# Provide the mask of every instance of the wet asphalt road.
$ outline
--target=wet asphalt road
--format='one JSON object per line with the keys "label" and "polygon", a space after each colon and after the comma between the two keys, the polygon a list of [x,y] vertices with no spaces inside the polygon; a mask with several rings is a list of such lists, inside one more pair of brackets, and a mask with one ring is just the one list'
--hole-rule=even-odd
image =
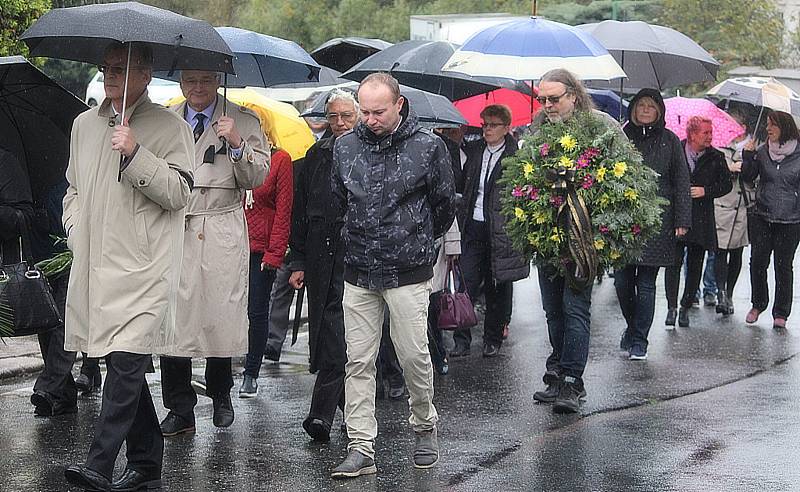
{"label": "wet asphalt road", "polygon": [[[307,411],[313,379],[304,366],[308,344],[303,334],[295,347],[286,347],[280,364],[264,364],[257,399],[235,401],[236,421],[230,429],[215,429],[211,422],[211,401],[201,398],[196,410],[198,434],[167,439],[165,450],[164,491],[342,491],[449,490],[457,491],[602,490],[743,490],[800,490],[800,469],[797,465],[800,430],[800,337],[800,314],[790,318],[787,332],[774,332],[768,313],[754,326],[745,325],[743,318],[750,304],[746,265],[735,294],[737,314],[726,320],[704,307],[692,310],[692,328],[664,331],[663,271],[659,279],[658,301],[647,362],[630,362],[618,352],[619,336],[624,326],[610,278],[594,288],[591,354],[585,378],[588,395],[580,416],[553,415],[549,407],[535,404],[530,396],[539,388],[549,346],[535,277],[516,284],[511,334],[498,359],[481,359],[478,335],[469,358],[451,360],[449,376],[437,377],[435,403],[440,414],[441,462],[433,471],[413,470],[410,455],[413,444],[406,401],[378,401],[379,435],[375,453],[379,474],[346,482],[331,482],[328,472],[346,456],[346,437],[336,429],[329,445],[312,444],[299,425]],[[28,400],[34,378],[0,382],[0,491],[69,491],[63,477],[63,466],[84,460],[100,398],[81,399],[78,414],[47,419],[35,418]],[[161,405],[159,374],[148,375],[160,417],[167,414]],[[202,363],[195,363],[195,374],[202,375]]]}

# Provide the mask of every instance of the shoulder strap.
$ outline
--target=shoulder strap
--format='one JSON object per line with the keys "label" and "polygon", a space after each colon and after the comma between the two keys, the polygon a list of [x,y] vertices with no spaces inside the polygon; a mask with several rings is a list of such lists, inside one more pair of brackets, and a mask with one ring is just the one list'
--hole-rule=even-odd
{"label": "shoulder strap", "polygon": [[[30,233],[29,224],[26,216],[19,210],[15,210],[15,214],[18,219],[20,237],[19,240],[19,244],[20,262],[27,261],[31,267],[34,263],[31,248]],[[25,254],[24,244],[27,246],[27,254]]]}

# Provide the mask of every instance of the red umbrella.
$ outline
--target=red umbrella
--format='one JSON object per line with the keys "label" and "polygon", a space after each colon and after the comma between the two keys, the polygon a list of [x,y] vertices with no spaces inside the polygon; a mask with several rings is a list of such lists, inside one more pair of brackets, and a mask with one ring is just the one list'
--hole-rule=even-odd
{"label": "red umbrella", "polygon": [[530,124],[532,119],[532,114],[534,115],[540,110],[541,106],[533,97],[510,89],[501,88],[490,92],[455,101],[454,102],[455,107],[459,110],[468,122],[469,126],[481,127],[482,121],[479,114],[486,106],[494,104],[503,104],[511,108],[512,118],[511,126],[520,126]]}

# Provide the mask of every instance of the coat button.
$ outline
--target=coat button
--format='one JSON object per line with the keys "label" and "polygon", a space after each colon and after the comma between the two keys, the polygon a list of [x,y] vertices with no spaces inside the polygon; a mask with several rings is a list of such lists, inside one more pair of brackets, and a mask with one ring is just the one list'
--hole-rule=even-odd
{"label": "coat button", "polygon": [[199,233],[198,235],[198,239],[202,241],[203,239],[204,241],[204,235],[203,233]]}
{"label": "coat button", "polygon": [[201,189],[200,192],[200,194],[204,194],[206,193],[206,189]]}
{"label": "coat button", "polygon": [[140,186],[144,186],[146,183],[144,179],[140,179],[138,182],[138,183]]}

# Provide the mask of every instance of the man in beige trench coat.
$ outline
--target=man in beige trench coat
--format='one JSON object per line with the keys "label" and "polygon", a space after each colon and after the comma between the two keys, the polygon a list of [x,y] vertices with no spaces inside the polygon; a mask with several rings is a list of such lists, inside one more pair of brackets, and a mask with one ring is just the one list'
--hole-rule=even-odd
{"label": "man in beige trench coat", "polygon": [[178,300],[176,346],[175,357],[161,357],[163,402],[170,411],[161,424],[163,436],[171,436],[195,430],[194,408],[197,398],[191,384],[191,359],[185,356],[206,357],[206,394],[213,399],[213,424],[218,427],[229,427],[235,418],[229,392],[233,385],[231,358],[248,352],[248,329],[247,306],[250,249],[243,207],[244,191],[261,186],[266,176],[269,163],[268,143],[257,116],[246,108],[227,101],[227,116],[222,115],[226,100],[216,93],[220,85],[219,74],[205,71],[182,71],[181,88],[186,101],[171,108],[193,128],[195,144],[194,186],[187,209],[184,251]]}
{"label": "man in beige trench coat", "polygon": [[[88,490],[134,490],[160,486],[163,445],[158,419],[144,375],[154,353],[172,352],[184,222],[184,208],[189,201],[193,163],[191,131],[177,115],[150,101],[145,90],[151,79],[152,54],[145,46],[132,46],[125,122],[120,121],[128,51],[127,45],[113,45],[106,51],[103,67],[106,98],[101,105],[76,117],[72,131],[63,218],[68,244],[74,255],[66,302],[65,350],[87,352],[90,357],[105,357],[107,370],[100,413],[86,463],[67,467],[64,474],[70,483]],[[117,455],[124,441],[126,445],[127,467],[121,478],[110,484]]]}

